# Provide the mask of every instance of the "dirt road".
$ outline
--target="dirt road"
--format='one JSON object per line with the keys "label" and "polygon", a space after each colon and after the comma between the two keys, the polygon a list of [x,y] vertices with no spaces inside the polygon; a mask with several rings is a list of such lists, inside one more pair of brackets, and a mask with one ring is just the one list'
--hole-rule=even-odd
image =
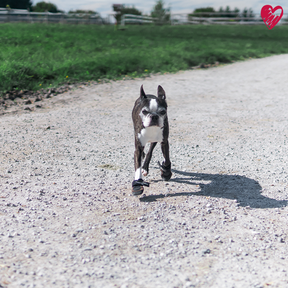
{"label": "dirt road", "polygon": [[[288,66],[288,54],[263,59],[251,60],[214,68],[180,72],[176,74],[157,75],[150,78],[115,82],[80,88],[44,101],[42,107],[33,112],[26,111],[0,117],[0,287],[122,287],[148,287],[288,287],[288,281],[288,227],[287,189],[288,105],[287,88]],[[154,151],[147,180],[151,183],[140,198],[131,196],[131,183],[134,178],[133,157],[134,149],[131,111],[138,94],[142,83],[146,93],[155,94],[159,83],[166,90],[170,128],[170,145],[173,176],[169,182],[162,182],[157,162],[162,160],[159,144]]]}

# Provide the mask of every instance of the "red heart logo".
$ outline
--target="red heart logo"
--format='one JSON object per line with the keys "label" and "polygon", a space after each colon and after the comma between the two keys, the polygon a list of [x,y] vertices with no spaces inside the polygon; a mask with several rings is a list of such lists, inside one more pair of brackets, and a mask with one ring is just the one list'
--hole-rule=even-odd
{"label": "red heart logo", "polygon": [[[280,6],[276,6],[273,10],[272,6],[268,5],[266,5],[262,7],[261,12],[261,16],[265,24],[268,28],[270,30],[279,22],[283,15],[283,8]],[[275,11],[277,10],[280,9],[281,11],[280,17],[279,15],[275,15]]]}

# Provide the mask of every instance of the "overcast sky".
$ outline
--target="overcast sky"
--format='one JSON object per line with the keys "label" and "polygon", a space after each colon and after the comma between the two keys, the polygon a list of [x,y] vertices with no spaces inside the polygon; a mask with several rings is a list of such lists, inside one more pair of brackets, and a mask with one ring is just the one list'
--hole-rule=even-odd
{"label": "overcast sky", "polygon": [[[245,8],[252,8],[254,13],[258,14],[263,6],[268,4],[274,7],[279,5],[283,7],[284,13],[288,10],[288,0],[236,0],[227,1],[219,0],[183,0],[175,1],[164,0],[166,7],[170,6],[172,13],[191,13],[195,8],[206,7],[212,7],[217,10],[221,7],[225,7],[228,5],[232,10],[236,7],[241,10]],[[106,17],[108,14],[113,13],[112,4],[125,4],[134,5],[137,9],[146,14],[150,13],[152,9],[155,4],[156,0],[123,0],[125,1],[117,0],[112,1],[110,0],[81,0],[83,1],[75,0],[44,0],[47,2],[55,3],[58,9],[66,11],[79,9],[92,10],[96,11],[100,13],[102,17]],[[34,5],[38,2],[44,1],[42,0],[32,0]]]}

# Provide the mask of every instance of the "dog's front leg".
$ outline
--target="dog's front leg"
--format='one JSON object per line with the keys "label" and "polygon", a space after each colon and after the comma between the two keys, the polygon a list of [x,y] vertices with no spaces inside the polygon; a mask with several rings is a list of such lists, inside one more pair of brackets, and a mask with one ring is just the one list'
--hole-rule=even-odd
{"label": "dog's front leg", "polygon": [[137,180],[142,179],[141,164],[141,160],[144,148],[143,146],[138,143],[136,143],[135,146],[134,158],[135,176],[135,180]]}
{"label": "dog's front leg", "polygon": [[135,195],[140,195],[143,193],[144,189],[143,185],[144,186],[149,186],[149,183],[143,181],[142,176],[141,165],[141,161],[142,155],[144,148],[141,144],[136,141],[135,146],[134,159],[135,175],[135,179],[132,183],[132,194]]}
{"label": "dog's front leg", "polygon": [[144,163],[142,167],[142,172],[144,176],[147,176],[149,172],[149,166],[151,159],[153,151],[157,143],[158,142],[154,142],[150,144],[150,147],[145,159]]}
{"label": "dog's front leg", "polygon": [[158,163],[160,167],[161,172],[161,176],[163,180],[167,181],[171,178],[172,174],[171,169],[171,164],[169,154],[169,144],[168,140],[161,142],[161,148],[164,158],[164,160],[161,165],[158,161]]}

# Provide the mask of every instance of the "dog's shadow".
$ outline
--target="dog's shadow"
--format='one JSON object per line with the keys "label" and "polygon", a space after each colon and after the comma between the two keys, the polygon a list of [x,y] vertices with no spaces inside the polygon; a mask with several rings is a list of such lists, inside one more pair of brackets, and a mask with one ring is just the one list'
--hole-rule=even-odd
{"label": "dog's shadow", "polygon": [[[179,170],[172,169],[173,175],[169,182],[173,182],[177,183],[190,185],[192,191],[173,193],[154,195],[143,196],[139,201],[148,202],[156,201],[161,198],[168,197],[186,196],[193,195],[231,199],[236,199],[240,206],[249,206],[252,208],[277,208],[287,206],[287,200],[278,200],[266,197],[261,194],[262,188],[258,182],[244,176],[236,175],[214,174],[196,173],[179,171]],[[155,180],[153,182],[163,181],[161,180]]]}

